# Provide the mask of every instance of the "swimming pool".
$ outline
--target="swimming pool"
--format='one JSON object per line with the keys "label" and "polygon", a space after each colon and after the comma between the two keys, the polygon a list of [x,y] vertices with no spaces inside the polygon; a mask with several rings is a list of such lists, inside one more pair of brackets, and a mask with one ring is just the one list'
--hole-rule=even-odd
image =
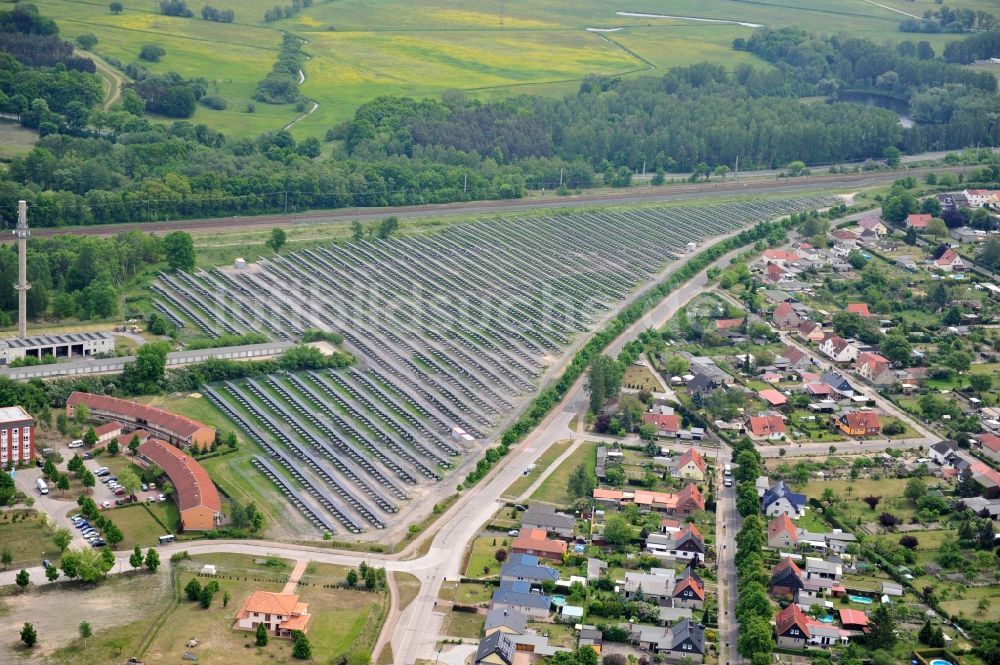
{"label": "swimming pool", "polygon": [[930,661],[929,665],[953,665],[950,661],[942,659],[935,659]]}
{"label": "swimming pool", "polygon": [[853,595],[849,595],[848,598],[853,602],[864,604],[872,604],[873,600],[870,598],[861,596]]}
{"label": "swimming pool", "polygon": [[828,623],[833,623],[834,620],[832,616],[828,615],[824,615],[826,616],[823,616],[818,619],[820,622],[830,624]]}
{"label": "swimming pool", "polygon": [[566,600],[565,596],[559,595],[553,595],[552,598],[552,603],[557,606],[561,606],[565,604]]}

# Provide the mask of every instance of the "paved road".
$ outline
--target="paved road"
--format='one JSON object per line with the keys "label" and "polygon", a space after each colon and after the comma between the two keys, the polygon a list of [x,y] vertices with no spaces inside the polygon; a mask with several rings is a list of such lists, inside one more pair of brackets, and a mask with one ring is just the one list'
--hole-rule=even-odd
{"label": "paved road", "polygon": [[718,617],[720,648],[719,663],[738,663],[742,662],[735,649],[738,631],[735,619],[735,611],[737,599],[735,563],[733,558],[735,553],[735,536],[740,527],[741,520],[735,506],[735,485],[726,488],[721,482],[723,466],[731,460],[730,450],[726,448],[720,455],[716,463],[717,500],[716,511],[716,555],[717,561]]}
{"label": "paved road", "polygon": [[[114,224],[83,227],[33,228],[33,235],[40,237],[66,234],[108,236],[131,230],[158,233],[180,230],[195,232],[212,232],[230,229],[264,229],[280,226],[284,227],[379,219],[389,215],[404,219],[458,215],[470,216],[538,209],[665,202],[706,199],[726,195],[740,195],[798,193],[820,189],[838,189],[870,186],[889,183],[904,176],[919,177],[928,172],[965,172],[971,167],[943,167],[855,174],[819,175],[799,180],[768,180],[749,183],[745,182],[709,183],[667,186],[655,189],[642,187],[571,197],[542,196],[534,198],[393,207],[339,209],[335,210],[242,217],[236,216],[172,221]],[[12,237],[0,237],[0,242],[13,242]]]}

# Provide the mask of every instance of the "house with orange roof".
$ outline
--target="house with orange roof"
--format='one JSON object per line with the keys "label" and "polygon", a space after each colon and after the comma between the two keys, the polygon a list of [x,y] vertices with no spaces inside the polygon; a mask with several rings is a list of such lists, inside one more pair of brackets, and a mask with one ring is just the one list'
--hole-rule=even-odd
{"label": "house with orange roof", "polygon": [[986,433],[978,436],[978,441],[984,454],[995,462],[1000,462],[1000,436],[990,433]]}
{"label": "house with orange roof", "polygon": [[673,607],[678,607],[694,609],[702,609],[705,599],[705,591],[703,582],[699,576],[692,571],[690,567],[686,567],[683,572],[679,574],[672,593],[673,603]]}
{"label": "house with orange roof", "polygon": [[906,225],[908,228],[912,228],[918,231],[925,230],[932,218],[932,215],[928,214],[910,214],[906,219]]}
{"label": "house with orange roof", "polygon": [[798,544],[798,528],[789,516],[784,514],[776,517],[769,522],[767,526],[767,541],[768,547],[776,549],[786,549],[795,548]]}
{"label": "house with orange roof", "polygon": [[97,436],[97,444],[108,444],[112,439],[121,437],[123,430],[122,426],[118,423],[112,422],[107,422],[95,428],[95,433]]}
{"label": "house with orange roof", "polygon": [[704,481],[707,467],[705,460],[701,455],[693,446],[681,454],[677,460],[671,465],[671,474],[675,477],[685,478],[691,480]]}
{"label": "house with orange roof", "polygon": [[676,437],[680,429],[680,417],[676,414],[667,414],[646,412],[640,417],[643,423],[653,425],[657,430],[657,435],[665,437]]}
{"label": "house with orange roof", "polygon": [[732,319],[719,319],[715,320],[715,326],[717,331],[722,331],[738,329],[743,323],[745,319],[739,318]]}
{"label": "house with orange roof", "polygon": [[743,428],[747,436],[756,441],[767,440],[782,440],[785,436],[785,424],[783,418],[779,416],[764,415],[766,416],[753,416],[747,419],[743,424]]}
{"label": "house with orange roof", "polygon": [[895,377],[890,371],[890,361],[882,355],[871,352],[862,352],[857,358],[855,364],[855,368],[862,377],[874,383],[892,383]]}
{"label": "house with orange roof", "polygon": [[695,484],[689,483],[677,493],[666,493],[635,489],[633,501],[645,512],[658,512],[673,515],[688,515],[696,511],[705,509],[704,497]]}
{"label": "house with orange roof", "polygon": [[763,252],[763,257],[766,262],[769,262],[783,267],[786,262],[791,263],[801,260],[797,254],[781,249],[768,249]]}
{"label": "house with orange roof", "polygon": [[805,648],[810,640],[809,619],[797,605],[793,603],[780,612],[775,618],[775,628],[776,646],[786,648]]}
{"label": "house with orange roof", "polygon": [[766,265],[764,272],[764,279],[771,283],[779,283],[785,281],[790,281],[794,278],[790,273],[781,267],[772,263]]}
{"label": "house with orange roof", "polygon": [[959,254],[949,247],[939,258],[934,261],[933,266],[944,272],[958,272],[966,270],[966,264]]}
{"label": "house with orange roof", "polygon": [[261,591],[255,591],[245,601],[236,615],[236,628],[240,630],[255,631],[258,625],[263,624],[268,632],[277,637],[289,638],[295,630],[307,632],[311,616],[308,611],[308,604],[299,602],[299,595]]}
{"label": "house with orange roof", "polygon": [[852,609],[847,609],[841,608],[838,611],[841,624],[845,630],[858,631],[867,633],[869,629],[869,623],[867,615],[863,611]]}
{"label": "house with orange roof", "polygon": [[876,436],[881,433],[881,427],[880,420],[876,412],[870,411],[851,411],[853,412],[843,413],[837,420],[837,427],[846,435],[855,437]]}
{"label": "house with orange roof", "polygon": [[549,539],[545,529],[529,528],[522,530],[512,543],[512,553],[533,555],[556,562],[561,562],[567,550],[567,545],[566,541]]}
{"label": "house with orange roof", "polygon": [[969,203],[970,207],[983,207],[993,201],[994,193],[992,190],[982,189],[965,189],[963,194]]}

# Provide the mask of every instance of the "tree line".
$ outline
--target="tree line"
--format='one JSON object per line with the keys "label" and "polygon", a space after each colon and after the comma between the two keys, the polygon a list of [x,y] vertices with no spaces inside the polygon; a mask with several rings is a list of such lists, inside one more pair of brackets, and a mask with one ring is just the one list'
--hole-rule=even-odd
{"label": "tree line", "polygon": [[282,104],[300,101],[299,81],[302,40],[292,34],[286,33],[283,37],[282,45],[277,59],[271,70],[264,79],[258,82],[254,96],[255,100],[271,104]]}

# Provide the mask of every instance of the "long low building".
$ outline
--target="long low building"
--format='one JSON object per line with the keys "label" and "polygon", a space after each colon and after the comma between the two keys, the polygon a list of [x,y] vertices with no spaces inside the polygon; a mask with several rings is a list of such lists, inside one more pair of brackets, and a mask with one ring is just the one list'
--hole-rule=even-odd
{"label": "long low building", "polygon": [[28,357],[39,359],[46,356],[51,356],[56,359],[82,358],[115,351],[115,339],[111,334],[103,332],[84,332],[9,339],[0,341],[0,365],[8,365],[14,361]]}
{"label": "long low building", "polygon": [[88,407],[91,418],[99,421],[118,423],[131,430],[146,430],[154,437],[165,440],[175,445],[205,447],[214,443],[216,433],[215,429],[192,419],[157,408],[122,399],[82,392],[74,392],[68,398],[66,408],[67,416],[72,417],[77,404],[83,404]]}
{"label": "long low building", "polygon": [[162,468],[174,487],[180,514],[182,531],[200,531],[214,529],[221,521],[222,517],[220,496],[207,472],[197,461],[179,449],[165,441],[150,439],[140,445],[137,451],[140,463],[146,466],[154,464]]}

